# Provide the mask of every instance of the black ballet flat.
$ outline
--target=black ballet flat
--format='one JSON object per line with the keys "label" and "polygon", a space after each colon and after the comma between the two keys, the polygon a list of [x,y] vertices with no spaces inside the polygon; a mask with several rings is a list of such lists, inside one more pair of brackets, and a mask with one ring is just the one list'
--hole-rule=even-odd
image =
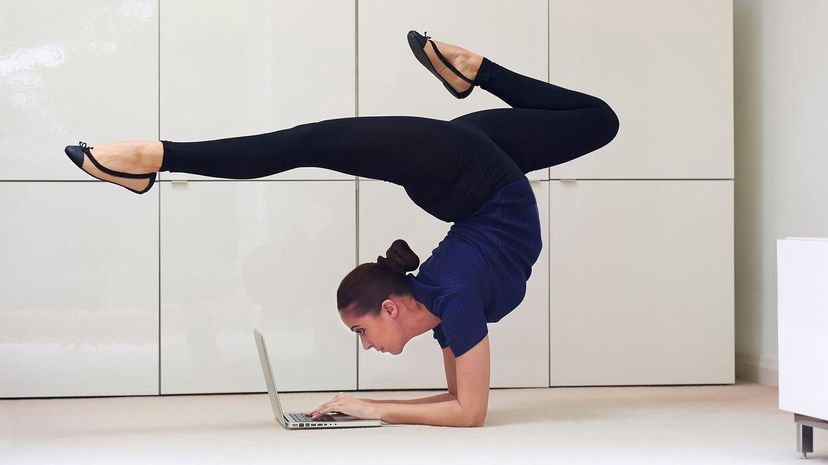
{"label": "black ballet flat", "polygon": [[[99,163],[92,155],[90,149],[95,148],[87,146],[85,142],[79,141],[79,145],[69,145],[65,147],[65,153],[72,161],[76,165],[89,175],[97,179],[118,185],[138,194],[142,194],[148,191],[155,184],[156,173],[135,174],[129,173],[125,173],[109,169]],[[136,179],[150,179],[149,183],[143,190],[139,191],[112,181],[100,178],[82,168],[84,155],[89,157],[90,161],[102,172],[115,176]]]}
{"label": "black ballet flat", "polygon": [[431,43],[433,49],[437,57],[455,74],[467,82],[472,85],[468,89],[462,92],[456,91],[435,69],[427,55],[424,49],[430,37],[426,35],[422,35],[413,30],[408,32],[407,36],[409,45],[417,60],[442,82],[452,95],[459,99],[464,98],[470,94],[474,88],[475,82],[469,79],[461,73],[442,55],[432,40]]}

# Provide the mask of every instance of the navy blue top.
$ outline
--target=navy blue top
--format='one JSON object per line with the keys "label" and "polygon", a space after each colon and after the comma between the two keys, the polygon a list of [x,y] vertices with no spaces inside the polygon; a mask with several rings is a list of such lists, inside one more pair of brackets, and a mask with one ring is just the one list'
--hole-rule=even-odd
{"label": "navy blue top", "polygon": [[536,262],[542,248],[541,231],[537,202],[528,180],[525,176],[501,186],[489,200],[469,216],[455,222],[445,237],[421,265],[417,276],[407,274],[413,287],[413,297],[427,307],[429,311],[441,319],[441,323],[432,330],[441,348],[450,347],[455,357],[459,357],[482,340],[488,333],[487,322],[497,322],[514,309],[523,300],[532,265]]}

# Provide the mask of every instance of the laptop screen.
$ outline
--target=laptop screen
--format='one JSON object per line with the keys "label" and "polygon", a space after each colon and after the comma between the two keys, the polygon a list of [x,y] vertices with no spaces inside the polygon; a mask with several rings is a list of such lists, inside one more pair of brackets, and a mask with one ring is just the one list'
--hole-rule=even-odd
{"label": "laptop screen", "polygon": [[259,356],[273,411],[276,418],[282,425],[286,427],[284,416],[279,400],[273,373],[266,346],[263,336],[258,330],[254,329],[254,336],[256,340]]}

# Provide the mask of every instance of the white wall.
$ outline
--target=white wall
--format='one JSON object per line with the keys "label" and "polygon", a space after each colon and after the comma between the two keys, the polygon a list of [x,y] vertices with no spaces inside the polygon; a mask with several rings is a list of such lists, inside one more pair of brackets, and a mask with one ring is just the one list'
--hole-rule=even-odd
{"label": "white wall", "polygon": [[821,0],[734,0],[735,155],[736,335],[737,377],[772,385],[777,385],[777,326],[776,239],[788,236],[828,236],[828,184],[825,177],[828,172],[826,132],[828,128],[828,48],[828,2]]}

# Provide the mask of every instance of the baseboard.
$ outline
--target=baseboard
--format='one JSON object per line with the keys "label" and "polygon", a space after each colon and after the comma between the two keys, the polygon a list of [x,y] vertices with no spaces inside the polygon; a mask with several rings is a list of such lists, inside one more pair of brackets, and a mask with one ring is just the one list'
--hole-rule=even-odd
{"label": "baseboard", "polygon": [[776,359],[764,358],[741,354],[736,354],[735,364],[736,372],[736,378],[757,383],[763,385],[778,386],[778,362]]}

